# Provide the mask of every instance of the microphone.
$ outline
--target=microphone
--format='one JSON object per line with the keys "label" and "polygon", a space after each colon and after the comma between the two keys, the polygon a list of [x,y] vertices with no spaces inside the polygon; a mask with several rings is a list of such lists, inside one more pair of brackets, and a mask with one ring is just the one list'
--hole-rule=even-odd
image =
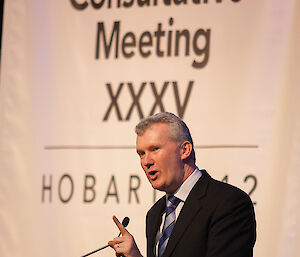
{"label": "microphone", "polygon": [[[126,226],[128,225],[130,220],[129,217],[124,217],[123,222],[122,220],[122,224],[124,227],[128,227]],[[121,231],[118,236],[118,238],[121,234]]]}
{"label": "microphone", "polygon": [[[104,249],[110,246],[108,245],[106,245],[102,247],[87,254],[82,256],[83,257],[85,257],[95,253]],[[122,222],[122,224],[124,227],[128,227],[127,226],[129,223],[130,219],[127,217],[125,217]],[[118,236],[118,238],[121,234],[121,231]]]}

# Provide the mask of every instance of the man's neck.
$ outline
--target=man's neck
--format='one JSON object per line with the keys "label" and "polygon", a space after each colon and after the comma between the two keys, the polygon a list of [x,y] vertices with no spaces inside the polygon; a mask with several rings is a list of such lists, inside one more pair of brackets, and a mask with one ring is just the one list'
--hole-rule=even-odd
{"label": "man's neck", "polygon": [[184,164],[184,175],[182,183],[193,173],[196,168],[196,166],[194,162],[190,162],[192,163],[188,163]]}
{"label": "man's neck", "polygon": [[177,187],[172,189],[174,190],[168,191],[164,191],[168,194],[174,194],[174,192],[176,192],[184,182],[187,178],[188,179],[197,167],[194,163],[185,163],[183,169],[183,176],[182,181],[180,181],[181,183],[176,186]]}

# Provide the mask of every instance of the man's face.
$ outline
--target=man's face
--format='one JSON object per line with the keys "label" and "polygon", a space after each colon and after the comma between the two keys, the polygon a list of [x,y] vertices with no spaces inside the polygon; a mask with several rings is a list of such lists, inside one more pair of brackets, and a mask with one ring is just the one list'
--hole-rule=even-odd
{"label": "man's face", "polygon": [[180,145],[169,138],[170,133],[169,131],[168,124],[162,123],[155,123],[148,128],[141,136],[137,136],[137,142],[136,144],[137,152],[140,157],[141,165],[147,177],[153,188],[173,194],[182,183],[184,178],[184,174],[183,163],[181,157]]}

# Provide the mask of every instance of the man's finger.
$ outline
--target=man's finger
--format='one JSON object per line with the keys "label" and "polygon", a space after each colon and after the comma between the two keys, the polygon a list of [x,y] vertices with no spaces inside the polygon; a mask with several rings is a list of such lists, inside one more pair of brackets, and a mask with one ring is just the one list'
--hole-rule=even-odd
{"label": "man's finger", "polygon": [[108,244],[110,247],[114,248],[114,245],[117,243],[114,241],[109,241]]}
{"label": "man's finger", "polygon": [[117,216],[113,216],[113,220],[118,228],[119,230],[122,235],[122,236],[126,234],[130,234],[129,233],[126,229],[119,221],[116,217]]}

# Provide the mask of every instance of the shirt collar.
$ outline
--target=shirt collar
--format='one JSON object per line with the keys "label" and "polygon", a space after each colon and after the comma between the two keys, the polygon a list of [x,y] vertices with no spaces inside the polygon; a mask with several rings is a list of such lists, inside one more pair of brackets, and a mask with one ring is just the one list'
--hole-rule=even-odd
{"label": "shirt collar", "polygon": [[[174,194],[177,198],[178,198],[183,202],[185,202],[190,192],[198,180],[202,175],[202,173],[197,167],[193,172],[183,183],[177,190]],[[166,200],[169,195],[168,193],[166,196]]]}

